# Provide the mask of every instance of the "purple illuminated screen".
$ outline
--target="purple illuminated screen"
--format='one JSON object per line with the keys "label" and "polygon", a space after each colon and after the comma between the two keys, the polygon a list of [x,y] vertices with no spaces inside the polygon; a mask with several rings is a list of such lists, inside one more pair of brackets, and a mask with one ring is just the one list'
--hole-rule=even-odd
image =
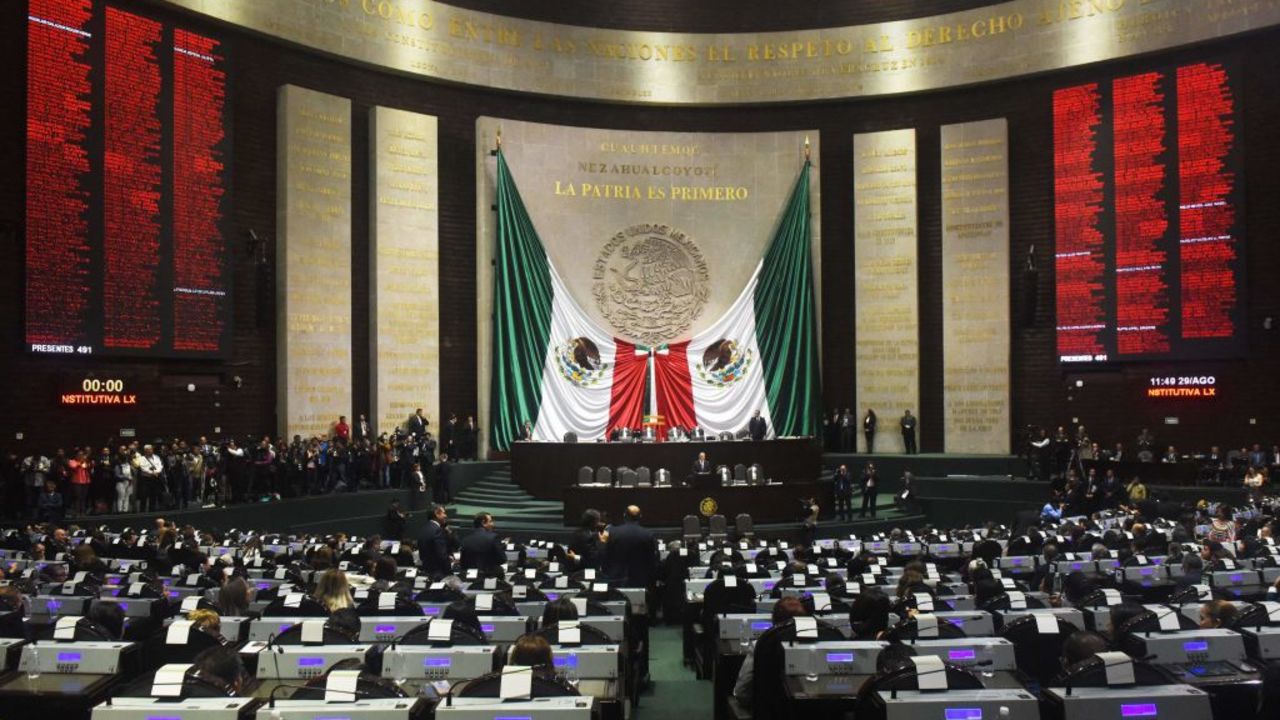
{"label": "purple illuminated screen", "polygon": [[447,657],[425,657],[423,661],[423,667],[442,667],[447,668],[451,666],[451,658]]}
{"label": "purple illuminated screen", "polygon": [[981,708],[944,708],[944,720],[982,720],[983,714]]}
{"label": "purple illuminated screen", "polygon": [[396,631],[396,625],[375,625],[374,631],[379,634],[392,633]]}
{"label": "purple illuminated screen", "polygon": [[300,657],[298,660],[298,667],[314,667],[323,666],[325,660],[321,657]]}
{"label": "purple illuminated screen", "polygon": [[481,630],[485,633],[493,633],[495,629],[495,624],[481,624]]}
{"label": "purple illuminated screen", "polygon": [[1122,717],[1157,717],[1157,706],[1154,704],[1121,704],[1121,713]]}
{"label": "purple illuminated screen", "polygon": [[826,661],[829,663],[852,663],[854,660],[854,653],[850,652],[846,653],[826,653]]}
{"label": "purple illuminated screen", "polygon": [[751,629],[754,630],[764,631],[769,629],[771,627],[771,623],[768,621],[753,621],[751,624]]}
{"label": "purple illuminated screen", "polygon": [[1184,643],[1183,647],[1185,652],[1206,652],[1208,649],[1208,641],[1190,641]]}
{"label": "purple illuminated screen", "polygon": [[560,667],[578,667],[578,658],[576,654],[571,654],[571,655],[560,657],[555,657],[553,660],[555,666]]}
{"label": "purple illuminated screen", "polygon": [[948,651],[948,658],[953,661],[964,660],[974,660],[976,656],[974,649],[956,649]]}
{"label": "purple illuminated screen", "polygon": [[79,662],[82,658],[82,654],[78,652],[59,652],[57,655],[57,661],[61,663]]}

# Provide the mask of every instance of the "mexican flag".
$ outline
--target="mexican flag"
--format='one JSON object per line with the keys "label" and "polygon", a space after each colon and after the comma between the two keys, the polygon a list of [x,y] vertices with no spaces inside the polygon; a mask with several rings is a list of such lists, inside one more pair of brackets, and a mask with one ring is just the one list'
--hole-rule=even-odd
{"label": "mexican flag", "polygon": [[534,440],[562,441],[569,432],[586,442],[607,436],[615,427],[639,427],[643,414],[662,414],[668,427],[700,428],[713,433],[742,431],[756,409],[765,417],[771,436],[813,436],[819,429],[819,379],[813,268],[810,250],[809,163],[805,162],[770,245],[746,286],[726,313],[691,339],[647,348],[615,337],[592,321],[574,301],[549,259],[524,206],[501,150],[497,154],[497,235],[490,435],[495,450],[507,451],[526,421],[532,423]]}

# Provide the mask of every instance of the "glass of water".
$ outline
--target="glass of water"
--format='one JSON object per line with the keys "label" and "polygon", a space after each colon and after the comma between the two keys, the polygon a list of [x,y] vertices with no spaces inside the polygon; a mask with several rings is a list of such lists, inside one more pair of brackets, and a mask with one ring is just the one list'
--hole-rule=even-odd
{"label": "glass of water", "polygon": [[822,654],[815,648],[809,648],[807,655],[807,671],[805,678],[808,682],[815,683],[818,681],[821,669],[821,664]]}
{"label": "glass of water", "polygon": [[739,626],[739,642],[740,650],[747,651],[751,648],[753,640],[753,631],[749,619],[741,619]]}

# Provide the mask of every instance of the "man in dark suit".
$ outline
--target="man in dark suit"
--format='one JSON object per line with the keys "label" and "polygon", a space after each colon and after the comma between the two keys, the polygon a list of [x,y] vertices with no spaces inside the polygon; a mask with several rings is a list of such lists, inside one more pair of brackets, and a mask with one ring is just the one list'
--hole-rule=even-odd
{"label": "man in dark suit", "polygon": [[711,477],[713,468],[705,452],[700,452],[691,469],[691,483],[695,486],[702,486],[712,483]]}
{"label": "man in dark suit", "polygon": [[904,452],[907,454],[917,454],[916,435],[916,419],[909,409],[904,411],[904,414],[900,421],[901,430],[904,442]]}
{"label": "man in dark suit", "polygon": [[749,421],[748,426],[749,435],[753,441],[760,441],[764,440],[767,434],[767,424],[758,408]]}
{"label": "man in dark suit", "polygon": [[835,502],[835,514],[839,520],[852,520],[852,506],[853,480],[846,465],[841,464],[833,475],[833,491]]}
{"label": "man in dark suit", "polygon": [[866,517],[869,508],[872,519],[876,517],[876,497],[880,482],[874,464],[869,462],[863,472],[861,478],[862,501],[860,517]]}
{"label": "man in dark suit", "polygon": [[420,563],[424,572],[433,578],[443,577],[452,570],[449,555],[449,546],[447,509],[442,505],[438,504],[433,507],[432,515],[418,536],[418,548]]}
{"label": "man in dark suit", "polygon": [[423,437],[425,434],[429,425],[429,421],[424,417],[422,408],[417,408],[415,412],[409,419],[407,426],[408,431],[416,437]]}
{"label": "man in dark suit", "polygon": [[475,568],[487,575],[500,571],[506,565],[507,559],[503,545],[494,529],[494,519],[490,513],[482,512],[475,516],[473,522],[474,530],[461,541],[461,565],[463,569]]}
{"label": "man in dark suit", "polygon": [[446,505],[452,502],[450,481],[451,467],[448,453],[441,453],[437,462],[432,469],[432,497],[438,503]]}
{"label": "man in dark suit", "polygon": [[873,409],[868,408],[863,420],[863,428],[866,445],[866,451],[869,455],[874,452],[874,438],[877,427],[877,417]]}
{"label": "man in dark suit", "polygon": [[622,524],[609,529],[606,545],[605,565],[608,576],[621,582],[623,587],[637,588],[650,586],[655,578],[658,561],[656,540],[652,532],[640,525],[641,513],[639,506],[631,505],[626,508]]}

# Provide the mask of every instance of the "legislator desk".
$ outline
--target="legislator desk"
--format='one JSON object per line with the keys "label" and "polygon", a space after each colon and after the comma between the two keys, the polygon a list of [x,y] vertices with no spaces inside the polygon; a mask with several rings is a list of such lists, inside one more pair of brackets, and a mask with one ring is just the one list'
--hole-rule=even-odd
{"label": "legislator desk", "polygon": [[[624,507],[634,504],[640,507],[646,524],[662,526],[678,526],[686,515],[700,515],[709,508],[712,513],[724,515],[730,522],[740,513],[750,514],[755,523],[799,522],[802,498],[815,498],[823,516],[829,516],[832,509],[832,484],[828,481],[807,480],[775,484],[752,486],[746,485],[706,488],[688,486],[654,487],[575,487],[564,495],[564,520],[566,525],[575,526],[588,508],[604,511],[613,522],[620,521]],[[714,502],[714,507],[702,503],[709,498]]]}
{"label": "legislator desk", "polygon": [[1096,469],[1099,476],[1104,476],[1108,469],[1113,470],[1116,476],[1123,482],[1135,477],[1140,477],[1146,485],[1170,485],[1187,486],[1196,485],[1201,473],[1202,463],[1194,461],[1174,463],[1152,462],[1142,462],[1134,460],[1115,461],[1107,460],[1081,460],[1085,470]]}
{"label": "legislator desk", "polygon": [[563,443],[515,442],[511,451],[512,476],[515,482],[536,498],[558,500],[567,498],[565,490],[576,483],[579,469],[584,466],[592,468],[647,467],[653,472],[667,468],[676,484],[684,481],[699,452],[706,452],[712,465],[761,465],[767,478],[786,482],[817,479],[821,468],[821,446],[811,438],[787,438],[762,441],[700,441],[647,443],[599,442]]}

